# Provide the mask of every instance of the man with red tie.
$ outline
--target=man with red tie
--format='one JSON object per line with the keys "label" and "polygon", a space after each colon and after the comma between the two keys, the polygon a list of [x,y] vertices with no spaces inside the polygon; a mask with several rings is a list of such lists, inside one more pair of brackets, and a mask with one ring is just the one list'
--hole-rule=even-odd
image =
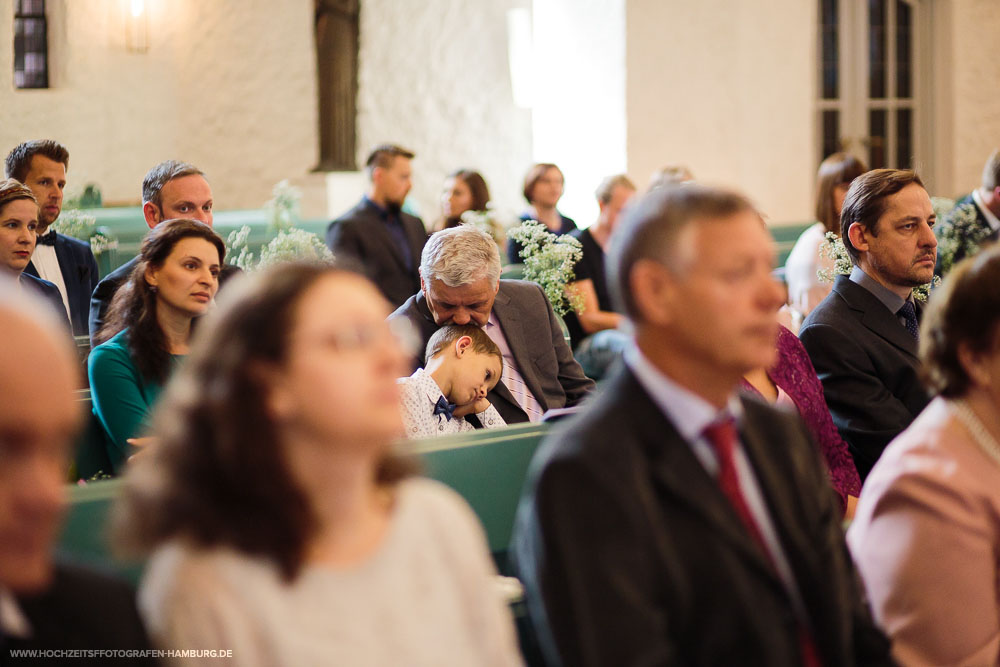
{"label": "man with red tie", "polygon": [[617,305],[630,321],[634,336],[622,367],[585,411],[541,445],[518,514],[513,546],[516,569],[526,587],[529,615],[542,651],[553,665],[824,665],[889,664],[887,640],[873,622],[844,543],[837,504],[818,451],[798,418],[736,393],[741,377],[751,369],[771,366],[776,352],[776,313],[783,297],[770,275],[774,260],[773,244],[760,215],[744,196],[698,185],[655,190],[628,211],[608,251],[608,283]]}

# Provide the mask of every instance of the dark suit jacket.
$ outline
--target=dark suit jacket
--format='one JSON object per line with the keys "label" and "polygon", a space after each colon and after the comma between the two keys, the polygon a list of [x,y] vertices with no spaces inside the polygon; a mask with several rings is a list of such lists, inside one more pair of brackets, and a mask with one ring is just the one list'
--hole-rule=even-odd
{"label": "dark suit jacket", "polygon": [[[517,574],[525,584],[530,620],[549,663],[576,667],[616,665],[801,665],[797,620],[786,589],[713,478],[628,368],[622,367],[584,413],[557,428],[538,449],[518,512],[512,546]],[[799,590],[821,662],[826,667],[888,663],[888,642],[873,623],[844,541],[839,512],[824,467],[800,419],[745,397],[740,437],[756,475]]]}
{"label": "dark suit jacket", "polygon": [[[121,581],[83,568],[63,564],[57,566],[53,583],[45,592],[35,595],[18,597],[18,604],[32,626],[32,637],[26,640],[10,639],[10,649],[126,649],[145,650],[150,648],[150,642],[137,613],[133,587]],[[64,661],[68,664],[92,665],[117,661],[109,658],[85,657]],[[122,664],[157,664],[153,659],[130,658],[118,661]],[[15,659],[11,664],[22,664]],[[53,664],[60,662],[49,660]]]}
{"label": "dark suit jacket", "polygon": [[[836,425],[847,444],[863,481],[889,442],[909,425],[930,400],[918,377],[917,341],[910,335],[892,312],[867,290],[849,280],[847,276],[838,276],[830,294],[811,312],[802,325],[799,335],[822,382],[826,401]],[[923,313],[919,300],[916,304],[918,319]]]}
{"label": "dark suit jacket", "polygon": [[50,305],[54,310],[57,317],[61,322],[65,322],[68,330],[71,327],[61,295],[56,285],[50,282],[32,275],[22,272],[19,277],[20,284],[37,295]]}
{"label": "dark suit jacket", "polygon": [[94,337],[103,325],[109,307],[114,296],[118,289],[129,277],[138,261],[138,257],[135,257],[110,273],[101,280],[94,290],[90,301],[89,316],[89,332],[92,346],[95,342]]}
{"label": "dark suit jacket", "polygon": [[[594,381],[585,376],[565,340],[552,308],[540,287],[535,283],[517,280],[501,280],[493,308],[517,366],[527,385],[544,410],[575,406],[594,388]],[[418,329],[421,336],[423,350],[431,336],[439,327],[434,321],[421,291],[412,296],[389,317],[409,318]],[[529,421],[527,416],[502,381],[486,396],[508,424]],[[422,353],[419,365],[423,366]]]}
{"label": "dark suit jacket", "polygon": [[[99,273],[97,263],[88,243],[72,237],[56,233],[55,252],[66,289],[72,327],[74,335],[86,335],[88,331],[88,320],[91,296],[99,280]],[[23,272],[39,278],[35,266],[30,262]]]}
{"label": "dark suit jacket", "polygon": [[367,274],[395,308],[420,289],[418,269],[422,250],[428,236],[422,221],[417,217],[401,212],[399,216],[409,245],[409,268],[379,209],[364,197],[359,204],[331,223],[327,230],[326,243],[335,255],[351,257],[359,261]]}

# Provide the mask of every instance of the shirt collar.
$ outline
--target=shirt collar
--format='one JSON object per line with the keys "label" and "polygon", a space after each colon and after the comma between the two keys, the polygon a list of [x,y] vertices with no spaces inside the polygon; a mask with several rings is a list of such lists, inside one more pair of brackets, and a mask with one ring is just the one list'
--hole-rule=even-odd
{"label": "shirt collar", "polygon": [[870,276],[863,271],[859,266],[855,265],[849,277],[850,281],[855,283],[868,291],[887,307],[891,313],[897,313],[907,301],[907,299],[903,299]]}
{"label": "shirt collar", "polygon": [[376,203],[366,195],[363,195],[363,200],[367,206],[375,210],[376,213],[380,216],[382,220],[387,220],[390,218],[390,214],[387,208],[381,206]]}
{"label": "shirt collar", "polygon": [[1000,231],[1000,220],[985,204],[979,189],[977,188],[972,192],[972,197],[977,207],[993,231]]}
{"label": "shirt collar", "polygon": [[742,417],[742,407],[735,393],[731,393],[725,409],[719,410],[701,397],[681,386],[659,370],[652,363],[633,342],[626,349],[624,353],[625,362],[635,375],[639,382],[667,418],[678,430],[681,436],[688,442],[693,442],[701,437],[705,427],[721,418],[731,416],[738,420]]}
{"label": "shirt collar", "polygon": [[411,377],[415,379],[419,388],[423,391],[430,403],[435,404],[440,397],[444,396],[439,386],[430,373],[423,368],[418,368]]}
{"label": "shirt collar", "polygon": [[0,629],[4,635],[20,639],[27,639],[31,637],[32,631],[31,626],[12,593],[4,587],[0,587]]}

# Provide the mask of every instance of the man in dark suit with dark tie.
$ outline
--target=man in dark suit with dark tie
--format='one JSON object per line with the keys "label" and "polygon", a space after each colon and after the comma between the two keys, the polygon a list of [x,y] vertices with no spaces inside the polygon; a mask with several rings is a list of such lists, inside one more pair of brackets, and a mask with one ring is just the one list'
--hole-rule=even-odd
{"label": "man in dark suit with dark tie", "polygon": [[472,226],[462,225],[434,233],[425,246],[420,263],[420,291],[408,299],[390,316],[390,320],[405,318],[413,324],[419,334],[419,366],[424,365],[423,352],[432,334],[442,325],[474,323],[483,328],[501,350],[503,361],[501,379],[487,397],[508,424],[540,420],[547,410],[575,406],[595,387],[574,358],[553,310],[541,287],[535,283],[517,280],[500,280],[501,262],[496,244],[488,234]]}
{"label": "man in dark suit with dark tie", "polygon": [[744,196],[696,185],[656,189],[631,207],[612,241],[607,258],[608,282],[618,309],[629,319],[635,336],[622,365],[596,399],[544,441],[536,456],[517,517],[512,547],[517,573],[525,585],[530,619],[548,662],[570,666],[637,665],[825,665],[888,664],[888,643],[873,622],[844,542],[839,511],[818,451],[799,418],[736,393],[744,373],[773,363],[781,292],[770,276],[775,249],[761,217]]}
{"label": "man in dark suit with dark tie", "polygon": [[[11,660],[13,650],[145,650],[151,647],[136,610],[134,592],[128,584],[81,567],[54,562],[52,554],[66,502],[66,472],[71,456],[71,445],[82,418],[74,390],[78,385],[78,360],[56,317],[20,292],[7,277],[0,279],[0,319],[4,324],[4,344],[0,349],[0,474],[0,664],[22,664],[20,659]],[[70,663],[99,664],[100,659],[84,654]],[[149,665],[153,660],[136,658],[130,661]]]}
{"label": "man in dark suit with dark tie", "polygon": [[822,382],[826,401],[838,430],[846,442],[863,481],[889,442],[909,424],[930,400],[918,377],[918,323],[922,313],[922,302],[913,297],[913,288],[932,282],[935,264],[937,243],[932,227],[936,222],[930,199],[917,174],[908,170],[878,169],[854,179],[846,195],[841,214],[842,238],[854,266],[849,276],[837,276],[831,292],[807,317],[798,333]]}
{"label": "man in dark suit with dark tie", "polygon": [[356,206],[332,222],[327,230],[326,243],[337,257],[351,257],[360,262],[363,269],[394,307],[398,307],[419,289],[418,263],[427,235],[423,222],[418,218],[402,211],[404,201],[411,187],[411,161],[414,156],[412,152],[394,145],[385,144],[374,148],[366,162],[366,170],[371,184],[369,191]]}
{"label": "man in dark suit with dark tie", "polygon": [[74,335],[87,335],[89,308],[91,295],[99,280],[99,275],[96,260],[87,242],[61,234],[49,229],[61,213],[69,156],[67,149],[58,142],[49,140],[23,142],[8,154],[5,164],[6,175],[27,185],[33,191],[39,206],[36,248],[31,261],[25,269],[25,273],[45,280],[55,285],[70,319]]}
{"label": "man in dark suit with dark tie", "polygon": [[942,277],[956,264],[964,258],[973,254],[984,244],[996,242],[1000,236],[1000,148],[991,154],[984,167],[980,187],[965,197],[956,202],[955,206],[935,227],[935,233],[939,240],[939,254],[936,270]]}

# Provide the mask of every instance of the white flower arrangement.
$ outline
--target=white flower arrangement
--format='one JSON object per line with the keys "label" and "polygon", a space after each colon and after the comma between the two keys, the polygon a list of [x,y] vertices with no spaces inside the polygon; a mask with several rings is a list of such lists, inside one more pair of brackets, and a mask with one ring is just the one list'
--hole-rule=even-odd
{"label": "white flower arrangement", "polygon": [[940,220],[937,232],[939,264],[942,274],[946,274],[953,266],[957,260],[970,256],[976,252],[985,238],[990,234],[991,230],[979,224],[977,220],[977,211],[975,205],[967,203],[955,207]]}
{"label": "white flower arrangement", "polygon": [[105,250],[113,250],[118,248],[118,239],[110,233],[107,227],[97,227],[96,222],[96,217],[82,212],[76,209],[63,210],[57,220],[49,227],[58,233],[88,242],[95,257],[100,256]]}
{"label": "white flower arrangement", "polygon": [[230,233],[227,238],[227,262],[247,272],[252,272],[281,263],[295,261],[318,262],[333,262],[333,255],[325,244],[317,235],[293,226],[299,218],[301,191],[289,184],[288,180],[282,180],[275,185],[272,191],[273,196],[265,205],[268,230],[277,232],[277,236],[260,248],[259,255],[249,249],[249,237],[252,229],[246,224]]}
{"label": "white flower arrangement", "polygon": [[277,236],[261,249],[261,255],[256,268],[260,269],[282,263],[294,261],[303,261],[320,263],[333,262],[333,255],[327,246],[317,235],[298,228],[290,228],[279,232]]}
{"label": "white flower arrangement", "polygon": [[541,285],[555,312],[562,317],[571,311],[580,311],[583,307],[582,298],[579,294],[567,295],[566,286],[575,280],[574,266],[582,257],[582,246],[576,238],[566,235],[557,235],[550,232],[544,224],[534,220],[529,220],[509,230],[508,237],[522,246],[520,254],[524,264],[524,278]]}
{"label": "white flower arrangement", "polygon": [[266,216],[271,230],[279,232],[286,230],[290,230],[299,219],[301,199],[302,195],[301,190],[290,185],[289,181],[285,179],[276,183],[272,190],[272,198],[265,203]]}
{"label": "white flower arrangement", "polygon": [[227,239],[227,258],[238,252],[233,260],[227,259],[228,263],[237,266],[248,273],[285,262],[302,261],[322,263],[333,261],[333,255],[323,241],[315,234],[293,227],[279,231],[276,237],[261,248],[259,259],[255,259],[255,253],[249,250],[248,239],[251,229],[246,225],[230,233]]}
{"label": "white flower arrangement", "polygon": [[[852,272],[853,264],[841,238],[831,232],[827,232],[825,236],[826,241],[819,248],[821,254],[825,257],[834,261],[834,267],[833,271],[826,269],[818,269],[817,275],[821,282],[833,282],[836,275],[848,275]],[[926,302],[932,289],[936,288],[941,282],[940,276],[934,275],[930,283],[913,288],[912,293],[915,299]]]}

